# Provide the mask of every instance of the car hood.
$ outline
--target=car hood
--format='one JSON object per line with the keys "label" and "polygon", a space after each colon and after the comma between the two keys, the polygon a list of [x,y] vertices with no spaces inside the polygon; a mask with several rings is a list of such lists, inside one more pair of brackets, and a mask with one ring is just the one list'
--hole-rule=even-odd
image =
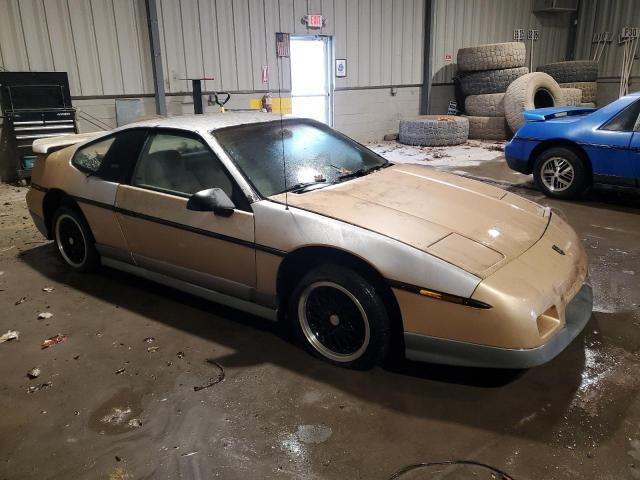
{"label": "car hood", "polygon": [[[441,172],[418,165],[395,165],[360,178],[320,189],[299,194],[290,193],[287,197],[288,204],[376,232],[434,255],[482,278],[486,277],[506,263],[516,258],[538,241],[545,231],[549,218],[546,209],[521,197],[492,186],[466,178]],[[284,194],[279,194],[273,200],[284,201]]]}

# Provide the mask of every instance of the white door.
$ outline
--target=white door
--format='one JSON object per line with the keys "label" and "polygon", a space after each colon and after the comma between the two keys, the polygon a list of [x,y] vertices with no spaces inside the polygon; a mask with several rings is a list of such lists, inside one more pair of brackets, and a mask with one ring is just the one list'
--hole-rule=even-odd
{"label": "white door", "polygon": [[330,37],[325,36],[305,35],[297,36],[291,35],[290,41],[291,81],[292,113],[297,116],[312,118],[329,125],[332,125],[332,108],[331,95],[332,91],[331,72],[331,48]]}

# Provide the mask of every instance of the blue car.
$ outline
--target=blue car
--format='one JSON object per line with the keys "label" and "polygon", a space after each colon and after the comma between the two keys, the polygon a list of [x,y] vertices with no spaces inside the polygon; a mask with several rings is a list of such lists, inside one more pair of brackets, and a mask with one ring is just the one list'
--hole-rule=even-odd
{"label": "blue car", "polygon": [[537,185],[548,196],[563,199],[576,198],[594,183],[640,187],[640,91],[623,97],[600,109],[577,107],[558,107],[533,110],[523,113],[527,121],[518,131],[505,148],[506,161],[511,169],[527,174],[533,173]]}

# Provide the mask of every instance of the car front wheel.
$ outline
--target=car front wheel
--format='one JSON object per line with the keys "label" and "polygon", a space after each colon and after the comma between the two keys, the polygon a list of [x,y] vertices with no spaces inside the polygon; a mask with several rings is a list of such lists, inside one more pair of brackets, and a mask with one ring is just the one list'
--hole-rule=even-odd
{"label": "car front wheel", "polygon": [[362,276],[354,271],[337,265],[326,265],[317,268],[306,274],[296,288],[289,306],[289,317],[300,340],[311,353],[333,364],[349,368],[368,369],[383,361],[389,349],[391,331],[388,313],[385,305],[372,284]]}
{"label": "car front wheel", "polygon": [[569,199],[577,197],[584,192],[588,185],[588,173],[583,162],[575,152],[565,147],[556,147],[543,151],[537,158],[534,165],[534,179],[541,190],[548,196],[561,199]]}
{"label": "car front wheel", "polygon": [[55,211],[53,223],[55,242],[59,253],[66,264],[75,270],[80,271],[91,271],[95,269],[99,262],[99,257],[94,245],[93,236],[90,229],[82,215],[75,209],[64,206],[59,208]]}

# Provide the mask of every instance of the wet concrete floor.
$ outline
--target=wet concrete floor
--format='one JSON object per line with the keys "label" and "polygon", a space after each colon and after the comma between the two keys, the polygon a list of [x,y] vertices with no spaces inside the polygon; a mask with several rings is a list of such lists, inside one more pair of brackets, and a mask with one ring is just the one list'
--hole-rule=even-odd
{"label": "wet concrete floor", "polygon": [[[522,372],[479,370],[404,362],[366,372],[337,369],[307,355],[271,325],[252,317],[107,268],[91,275],[72,273],[61,264],[51,243],[43,241],[27,217],[23,188],[0,186],[0,335],[10,329],[19,331],[19,339],[0,344],[0,479],[245,479],[249,478],[484,479],[501,478],[498,473],[481,466],[459,464],[426,466],[392,476],[409,465],[467,459],[505,471],[512,479],[640,479],[640,194],[613,189],[598,189],[576,203],[549,201],[525,181],[509,182],[511,173],[496,159],[457,173],[484,178],[563,212],[587,246],[596,300],[594,315],[583,334],[562,354],[547,365]],[[66,334],[66,341],[41,350],[41,341],[57,334]],[[27,372],[38,365],[41,375],[29,380]],[[52,312],[52,318],[38,320],[41,312]],[[208,382],[216,385],[195,392]]]}

